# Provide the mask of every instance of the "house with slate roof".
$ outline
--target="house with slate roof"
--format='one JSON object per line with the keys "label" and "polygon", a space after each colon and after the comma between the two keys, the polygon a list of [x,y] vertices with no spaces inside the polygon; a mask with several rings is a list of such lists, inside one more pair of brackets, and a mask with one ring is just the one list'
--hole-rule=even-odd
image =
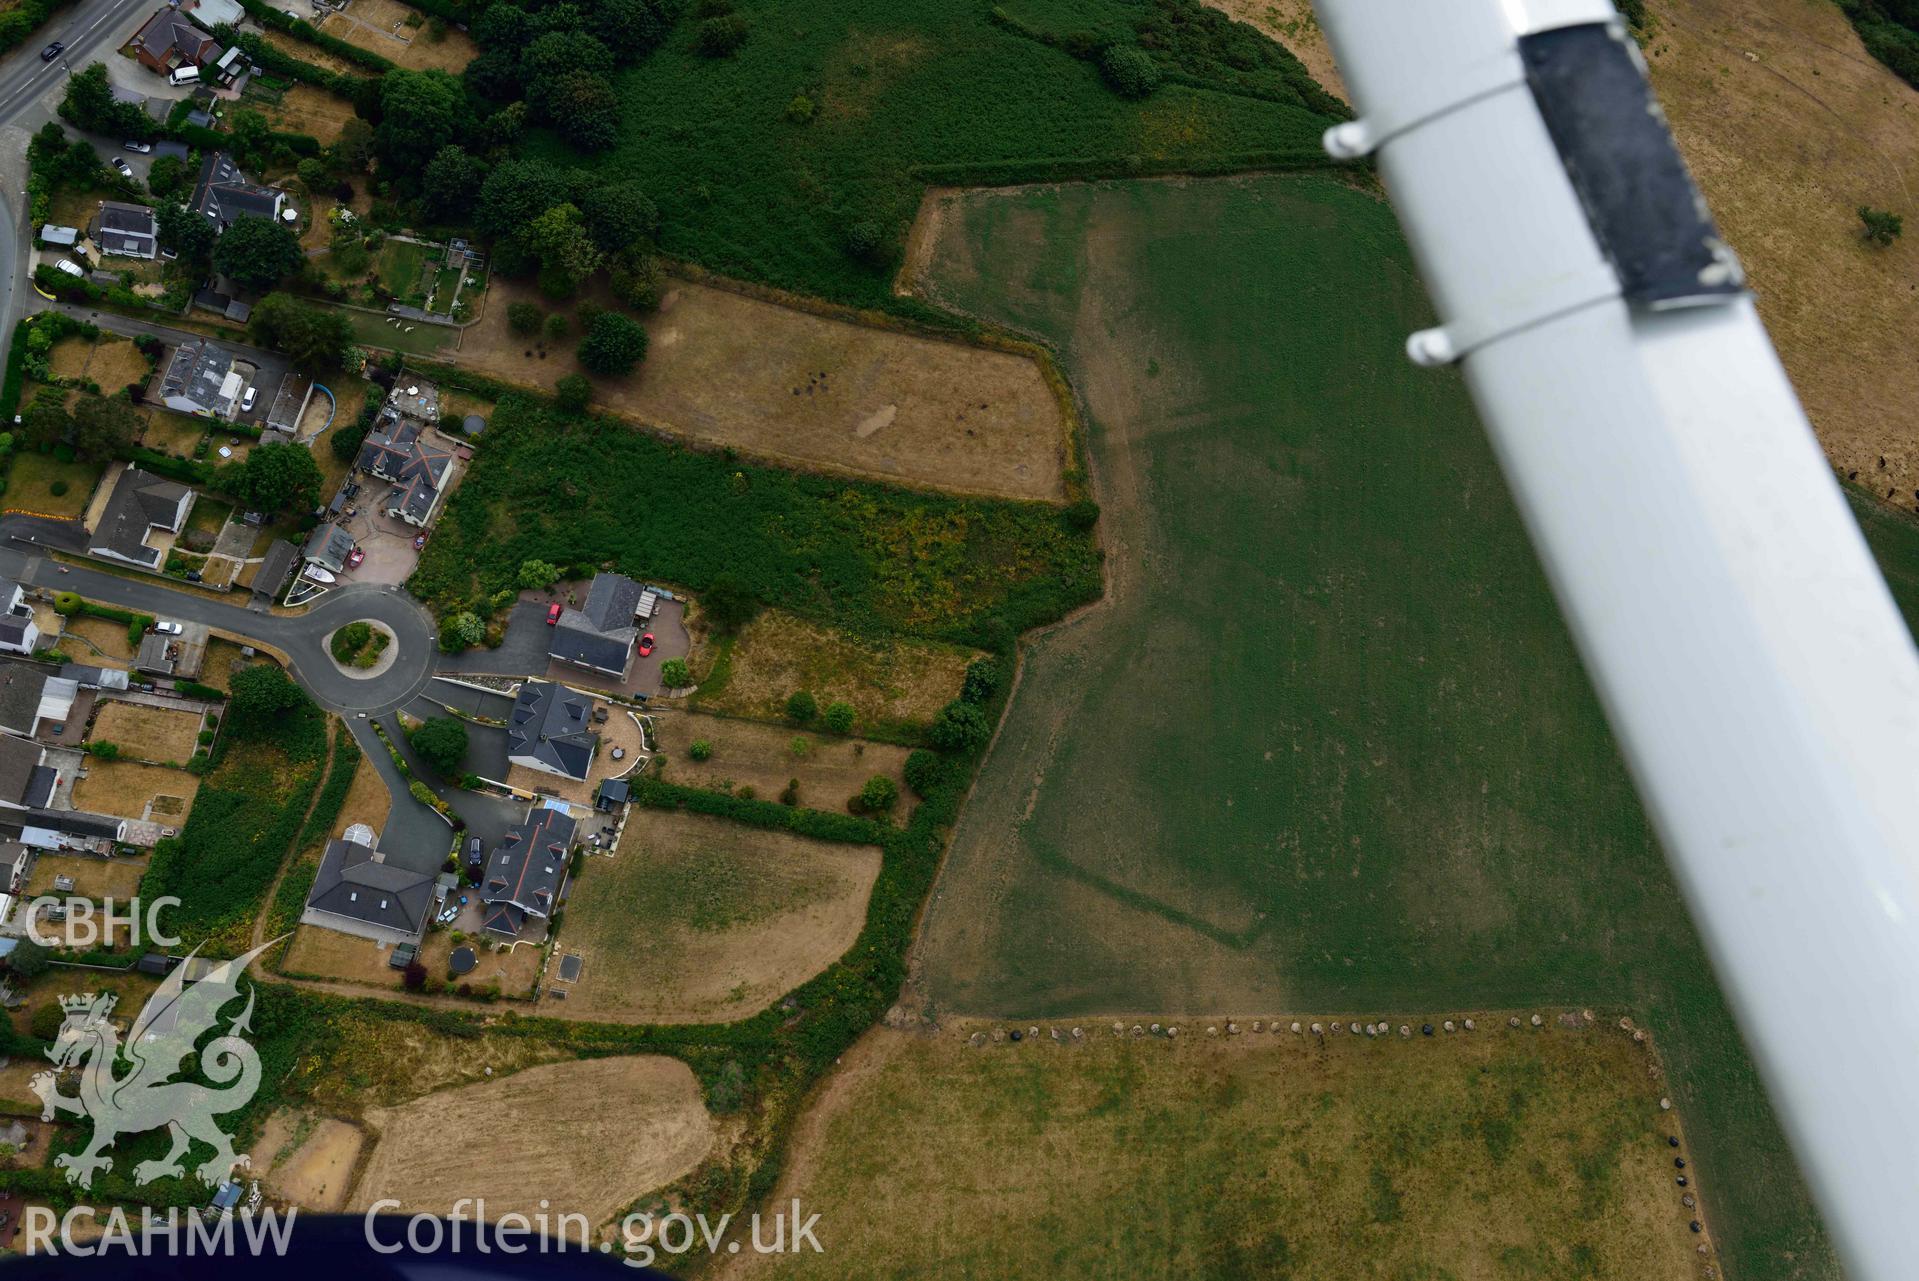
{"label": "house with slate roof", "polygon": [[20,584],[0,578],[0,652],[31,654],[36,647],[40,636],[31,606],[26,601]]}
{"label": "house with slate roof", "polygon": [[508,720],[508,762],[574,780],[585,781],[599,745],[598,735],[591,730],[592,699],[552,682],[528,680],[522,684]]}
{"label": "house with slate roof", "polygon": [[202,67],[216,60],[222,50],[219,41],[198,26],[179,10],[170,6],[156,11],[134,35],[128,46],[142,65],[162,75],[184,66]]}
{"label": "house with slate roof", "polygon": [[130,466],[121,473],[89,543],[89,553],[150,570],[157,568],[185,523],[195,492],[185,486]]}
{"label": "house with slate roof", "polygon": [[233,355],[206,339],[195,339],[178,345],[169,359],[160,380],[160,398],[167,407],[183,413],[229,420],[233,417],[237,399],[245,385],[245,378],[235,370]]}
{"label": "house with slate roof", "polygon": [[247,177],[228,152],[213,152],[204,160],[190,207],[208,219],[221,232],[242,217],[257,217],[271,221],[278,220],[287,198],[286,192],[260,185]]}
{"label": "house with slate roof", "polygon": [[553,630],[549,653],[551,659],[621,678],[625,676],[640,629],[636,619],[645,589],[633,580],[617,573],[600,573],[595,576],[580,609],[565,608]]}
{"label": "house with slate roof", "polygon": [[427,524],[441,497],[442,486],[454,458],[451,451],[428,442],[421,425],[390,410],[383,410],[356,461],[357,469],[390,483],[393,487],[386,500],[387,514],[419,528]]}
{"label": "house with slate roof", "polygon": [[436,875],[408,870],[388,862],[384,853],[359,842],[336,839],[327,844],[301,922],[383,942],[404,943],[418,941],[435,898]]}
{"label": "house with slate roof", "polygon": [[526,821],[510,829],[487,863],[480,885],[484,932],[508,940],[518,938],[530,922],[546,922],[558,905],[567,875],[575,828],[574,820],[563,810],[543,807],[534,809]]}
{"label": "house with slate roof", "polygon": [[113,201],[103,201],[89,228],[89,235],[104,254],[151,260],[158,256],[156,215],[150,207]]}

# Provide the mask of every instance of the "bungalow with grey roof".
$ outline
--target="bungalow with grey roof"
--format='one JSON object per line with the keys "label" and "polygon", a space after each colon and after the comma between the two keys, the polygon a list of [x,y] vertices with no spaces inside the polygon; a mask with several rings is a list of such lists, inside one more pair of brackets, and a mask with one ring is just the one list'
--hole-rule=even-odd
{"label": "bungalow with grey roof", "polygon": [[195,493],[185,486],[130,466],[119,477],[88,546],[91,554],[151,570],[158,566],[173,537],[182,530]]}
{"label": "bungalow with grey roof", "polygon": [[186,414],[231,420],[240,394],[245,385],[245,379],[234,367],[234,356],[207,339],[193,339],[178,345],[169,359],[160,380],[160,398],[167,407]]}
{"label": "bungalow with grey roof", "polygon": [[427,915],[435,899],[436,875],[409,870],[388,862],[384,853],[359,842],[335,839],[327,843],[301,922],[383,942],[400,943],[418,940],[424,929]]}

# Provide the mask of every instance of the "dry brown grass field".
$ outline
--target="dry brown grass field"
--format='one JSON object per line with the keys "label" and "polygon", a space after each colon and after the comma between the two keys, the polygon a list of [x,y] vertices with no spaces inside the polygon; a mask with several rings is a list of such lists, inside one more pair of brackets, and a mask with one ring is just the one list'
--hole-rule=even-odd
{"label": "dry brown grass field", "polygon": [[196,750],[202,718],[197,713],[159,708],[115,699],[102,704],[97,712],[90,737],[94,741],[107,741],[117,745],[123,755],[146,761],[186,763]]}
{"label": "dry brown grass field", "polygon": [[579,981],[566,986],[567,999],[541,1011],[558,1017],[626,1022],[732,1021],[755,1013],[844,954],[858,936],[881,860],[877,848],[826,843],[692,814],[643,809],[629,819],[615,855],[591,857],[571,887],[554,955],[579,954],[585,962]]}
{"label": "dry brown grass field", "polygon": [[[1919,294],[1910,283],[1919,265],[1919,245],[1903,240],[1884,250],[1864,243],[1856,210],[1862,203],[1919,217],[1919,95],[1866,52],[1838,5],[1812,0],[1648,0],[1652,31],[1643,44],[1655,87],[1682,150],[1722,230],[1745,264],[1765,323],[1833,466],[1879,498],[1908,510],[1919,508],[1919,367],[1905,355],[1906,338],[1919,322]],[[1343,88],[1320,72],[1332,63],[1322,35],[1299,0],[1212,0],[1220,9],[1263,30],[1291,48],[1327,87],[1343,95]]]}
{"label": "dry brown grass field", "polygon": [[[799,805],[837,812],[874,775],[885,775],[906,795],[902,772],[908,748],[798,729],[790,726],[682,711],[668,707],[652,716],[660,748],[666,759],[663,777],[677,784],[739,792],[748,786],[760,799],[775,799],[792,779],[799,783]],[[691,759],[690,747],[696,740],[710,744],[713,754],[704,762]]]}
{"label": "dry brown grass field", "polygon": [[269,1116],[250,1152],[252,1174],[261,1180],[268,1193],[293,1205],[321,1213],[337,1213],[345,1208],[354,1168],[366,1140],[361,1128],[336,1118],[316,1116],[303,1110],[284,1108]]}
{"label": "dry brown grass field", "polygon": [[375,766],[363,756],[358,765],[339,814],[329,833],[330,838],[340,838],[348,826],[363,822],[377,833],[383,830],[391,809],[391,794]]}
{"label": "dry brown grass field", "polygon": [[[841,470],[924,487],[1017,498],[1059,499],[1066,446],[1061,411],[1036,362],[1026,357],[862,325],[690,282],[673,282],[658,313],[645,319],[651,340],[645,365],[626,378],[595,378],[595,400],[602,408],[667,432],[784,463]],[[521,300],[552,308],[532,287],[498,279],[491,284],[484,314],[461,338],[457,361],[508,381],[549,388],[562,376],[577,371],[570,338],[543,360],[528,357],[543,345],[510,333],[507,306]]]}
{"label": "dry brown grass field", "polygon": [[846,1056],[797,1134],[775,1205],[795,1196],[818,1215],[822,1253],[736,1258],[725,1276],[1260,1277],[1339,1281],[1355,1277],[1689,1281],[1713,1261],[1694,1252],[1711,1237],[1707,1211],[1683,1205],[1672,1166],[1675,1113],[1660,1111],[1658,1068],[1648,1052],[1611,1024],[1508,1029],[1502,1017],[1481,1017],[1479,1032],[1370,1036],[1228,1032],[1178,1020],[1179,1036],[1114,1036],[1110,1019],[1041,1026],[1038,1038],[969,1043],[996,1024],[959,1024],[926,1034],[877,1028]]}
{"label": "dry brown grass field", "polygon": [[[811,691],[822,708],[833,701],[846,701],[856,709],[857,725],[902,728],[928,725],[942,706],[958,697],[966,665],[983,654],[963,647],[926,642],[869,640],[779,611],[769,610],[758,614],[723,650],[710,642],[697,650],[693,660],[694,677],[702,682],[696,704],[716,711],[769,720],[782,718],[787,697],[799,690]],[[724,680],[719,679],[718,661],[726,654]]]}
{"label": "dry brown grass field", "polygon": [[62,626],[62,643],[75,660],[84,663],[124,668],[133,660],[135,650],[128,644],[128,629],[126,624],[98,617],[74,616],[65,619]]}
{"label": "dry brown grass field", "polygon": [[[389,965],[390,952],[370,940],[303,923],[297,929],[278,968],[287,975],[345,982],[392,990],[403,987],[403,973]],[[504,997],[527,997],[540,974],[542,951],[528,944],[496,952],[474,942],[479,965],[458,981],[481,990],[497,982]],[[421,941],[418,957],[432,979],[449,980],[447,965],[454,945],[450,931],[433,931]]]}
{"label": "dry brown grass field", "polygon": [[643,1194],[690,1172],[712,1148],[714,1131],[692,1072],[678,1059],[635,1055],[535,1067],[500,1080],[430,1095],[404,1105],[369,1112],[365,1120],[377,1141],[351,1196],[356,1210],[384,1197],[400,1200],[405,1211],[446,1213],[458,1197],[484,1197],[490,1218],[507,1213],[580,1213],[597,1226]]}
{"label": "dry brown grass field", "polygon": [[24,891],[27,898],[54,893],[55,877],[68,876],[74,881],[73,895],[98,899],[125,900],[135,895],[148,863],[147,857],[106,859],[79,855],[41,854],[35,860]]}
{"label": "dry brown grass field", "polygon": [[263,113],[275,128],[308,134],[327,147],[338,141],[345,124],[356,116],[352,104],[344,99],[310,85],[296,83],[284,96],[279,104],[263,106]]}
{"label": "dry brown grass field", "polygon": [[74,807],[92,812],[135,819],[146,818],[176,828],[184,825],[199,785],[199,778],[183,769],[126,761],[105,761],[95,758],[88,760],[86,776],[73,784]]}
{"label": "dry brown grass field", "polygon": [[318,24],[325,33],[376,53],[409,70],[442,70],[457,76],[477,54],[477,49],[463,32],[449,28],[437,39],[429,34],[425,25],[407,25],[407,19],[421,17],[418,11],[392,0],[353,0],[343,13],[328,13]]}

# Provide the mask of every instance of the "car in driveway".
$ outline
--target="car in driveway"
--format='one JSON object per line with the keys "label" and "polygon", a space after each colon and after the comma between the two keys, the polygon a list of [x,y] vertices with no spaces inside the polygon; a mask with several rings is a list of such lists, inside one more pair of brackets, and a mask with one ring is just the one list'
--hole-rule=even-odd
{"label": "car in driveway", "polygon": [[243,396],[240,406],[240,412],[245,413],[251,411],[256,401],[258,388],[254,386],[249,386]]}
{"label": "car in driveway", "polygon": [[63,42],[55,41],[46,46],[40,55],[43,62],[52,62],[65,48]]}
{"label": "car in driveway", "polygon": [[638,653],[642,657],[649,657],[653,651],[655,644],[655,636],[651,633],[644,633],[640,640]]}
{"label": "car in driveway", "polygon": [[546,623],[550,626],[556,626],[563,614],[563,605],[557,601],[550,604],[546,616]]}
{"label": "car in driveway", "polygon": [[113,168],[124,178],[133,178],[133,171],[124,158],[116,156],[112,162]]}
{"label": "car in driveway", "polygon": [[346,562],[346,568],[350,570],[358,567],[365,560],[365,553],[364,549],[356,546],[348,556]]}
{"label": "car in driveway", "polygon": [[154,150],[151,143],[134,140],[123,142],[123,149],[138,154],[149,154]]}
{"label": "car in driveway", "polygon": [[183,626],[178,622],[162,620],[154,623],[154,631],[163,635],[177,636],[183,634]]}

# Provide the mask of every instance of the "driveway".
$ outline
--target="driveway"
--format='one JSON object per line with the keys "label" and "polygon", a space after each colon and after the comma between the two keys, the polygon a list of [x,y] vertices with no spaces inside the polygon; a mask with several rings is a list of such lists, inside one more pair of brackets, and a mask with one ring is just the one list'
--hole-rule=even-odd
{"label": "driveway", "polygon": [[[411,796],[408,782],[393,763],[385,745],[373,731],[369,720],[353,716],[347,722],[359,747],[380,774],[392,797],[391,808],[379,841],[379,847],[396,864],[421,873],[438,873],[450,848],[455,833],[438,814]],[[389,734],[398,733],[395,725],[386,724]]]}
{"label": "driveway", "polygon": [[[465,770],[495,782],[505,782],[507,768],[507,732],[504,728],[467,722],[468,750],[464,763]],[[473,692],[435,680],[426,692],[405,710],[408,714],[421,719],[447,715],[445,704],[462,707],[465,702],[456,695]],[[505,712],[490,708],[481,714],[503,719]],[[510,712],[511,700],[497,697],[497,702]]]}
{"label": "driveway", "polygon": [[548,651],[551,633],[545,622],[547,603],[543,600],[521,600],[511,611],[502,645],[496,649],[477,648],[453,655],[441,655],[439,669],[451,673],[480,673],[538,677],[545,673],[549,664]]}
{"label": "driveway", "polygon": [[367,556],[362,564],[350,573],[355,582],[400,586],[412,575],[419,556],[413,545],[418,529],[385,514],[383,508],[391,486],[371,476],[355,476],[361,488],[351,501],[355,514],[338,522],[353,536]]}

